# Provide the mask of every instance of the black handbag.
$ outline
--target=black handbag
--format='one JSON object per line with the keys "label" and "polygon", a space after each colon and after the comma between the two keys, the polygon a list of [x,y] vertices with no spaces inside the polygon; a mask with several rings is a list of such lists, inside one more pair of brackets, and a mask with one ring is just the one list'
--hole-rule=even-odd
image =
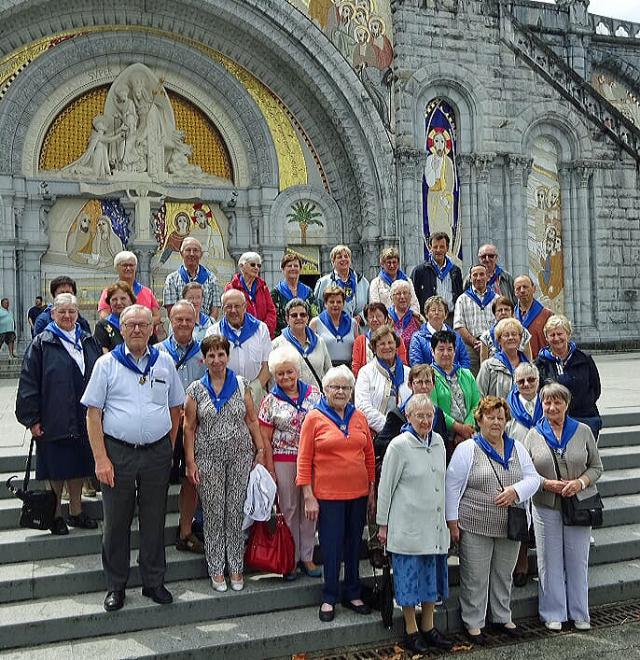
{"label": "black handbag", "polygon": [[[604,506],[600,494],[596,493],[595,495],[579,500],[576,495],[567,498],[560,496],[561,510],[563,524],[567,526],[582,526],[598,528],[602,526],[603,522],[603,510]],[[558,480],[561,479],[559,467],[554,451],[549,447],[551,452]]]}
{"label": "black handbag", "polygon": [[18,488],[11,483],[19,477],[13,476],[7,480],[6,485],[12,494],[20,499],[23,503],[19,523],[20,527],[41,530],[48,530],[52,527],[55,516],[57,501],[55,493],[50,490],[28,490],[33,450],[36,438],[32,437],[28,457],[26,463],[26,469],[22,489]]}
{"label": "black handbag", "polygon": [[[516,541],[523,543],[528,543],[529,539],[529,526],[526,511],[522,506],[516,505],[508,506],[507,517],[507,538]],[[498,482],[504,492],[505,489],[490,458],[489,461]]]}

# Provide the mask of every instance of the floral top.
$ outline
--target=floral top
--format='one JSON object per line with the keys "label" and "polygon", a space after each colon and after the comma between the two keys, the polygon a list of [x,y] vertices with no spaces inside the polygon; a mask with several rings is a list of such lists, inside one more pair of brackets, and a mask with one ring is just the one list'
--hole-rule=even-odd
{"label": "floral top", "polygon": [[272,443],[273,457],[274,461],[295,461],[297,457],[301,426],[308,411],[314,408],[321,398],[320,391],[314,386],[309,385],[305,398],[301,406],[302,410],[298,410],[291,404],[276,397],[273,393],[269,393],[263,400],[259,412],[258,417],[260,424],[273,428]]}

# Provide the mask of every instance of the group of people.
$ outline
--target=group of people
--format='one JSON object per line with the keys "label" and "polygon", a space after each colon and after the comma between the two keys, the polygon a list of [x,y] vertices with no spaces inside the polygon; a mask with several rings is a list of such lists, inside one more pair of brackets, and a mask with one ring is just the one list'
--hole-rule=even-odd
{"label": "group of people", "polygon": [[[260,276],[261,256],[253,251],[240,256],[237,273],[221,293],[215,275],[201,264],[202,246],[192,237],[182,242],[183,266],[166,277],[163,303],[170,321],[167,338],[156,297],[136,279],[137,261],[132,252],[120,252],[113,262],[119,278],[102,292],[94,334],[79,313],[74,280],[61,276],[50,283],[53,302],[35,319],[33,340],[24,357],[15,414],[36,439],[36,478],[49,480],[59,500],[52,534],[67,534],[69,526],[95,528],[98,524],[82,510],[82,481],[95,474],[100,483],[104,510],[103,563],[107,582],[106,611],[124,606],[129,566],[129,534],[136,501],[140,524],[140,566],[144,595],[161,604],[173,601],[165,585],[164,529],[168,486],[172,475],[180,484],[177,549],[204,554],[214,590],[243,590],[243,510],[251,469],[261,463],[277,485],[278,503],[294,539],[296,568],[283,578],[324,577],[319,620],[332,621],[338,603],[362,615],[371,613],[362,593],[358,570],[363,529],[368,516],[392,557],[396,603],[403,608],[407,647],[416,652],[452,645],[433,625],[435,603],[448,596],[447,557],[451,546],[459,547],[461,615],[470,640],[483,644],[489,603],[493,626],[516,638],[520,633],[510,614],[511,589],[527,582],[527,544],[508,537],[509,507],[522,507],[536,534],[540,616],[549,630],[558,630],[570,619],[578,629],[589,629],[587,576],[591,529],[564,525],[560,510],[561,498],[591,496],[603,468],[598,453],[600,382],[594,360],[571,341],[571,323],[535,300],[535,286],[528,274],[514,278],[499,265],[495,245],[482,245],[466,280],[448,255],[449,237],[443,233],[429,237],[429,258],[406,276],[395,248],[382,250],[379,274],[370,282],[352,268],[350,248],[341,244],[331,250],[332,271],[319,279],[313,289],[301,281],[301,257],[287,252],[281,260],[282,280],[271,290]],[[69,486],[69,515],[64,519],[60,502],[64,482]],[[313,562],[317,533],[323,569]]]}

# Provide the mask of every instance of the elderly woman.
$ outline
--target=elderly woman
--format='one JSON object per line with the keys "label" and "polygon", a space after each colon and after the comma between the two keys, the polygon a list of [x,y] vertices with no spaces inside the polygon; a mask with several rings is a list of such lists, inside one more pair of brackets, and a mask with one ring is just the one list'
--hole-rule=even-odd
{"label": "elderly woman", "polygon": [[102,318],[96,323],[94,331],[94,338],[98,346],[102,351],[103,354],[108,353],[124,341],[120,331],[120,315],[125,308],[136,303],[136,298],[130,286],[125,282],[117,282],[107,288],[106,301],[111,310],[109,316]]}
{"label": "elderly woman", "polygon": [[[43,332],[35,337],[24,355],[16,404],[16,416],[19,422],[29,429],[36,444],[36,479],[49,481],[57,499],[56,513],[51,532],[56,535],[69,534],[67,525],[94,530],[98,524],[81,509],[82,480],[93,475],[95,467],[86,429],[86,408],[79,403],[100,352],[95,340],[78,325],[78,303],[74,294],[62,293],[53,300],[52,320]],[[66,480],[70,499],[67,522],[61,515],[61,493]]]}
{"label": "elderly woman", "polygon": [[323,380],[324,395],[316,408],[307,414],[302,426],[297,464],[297,485],[303,487],[306,517],[311,521],[318,521],[319,541],[323,559],[324,585],[319,617],[322,622],[332,622],[339,597],[340,563],[344,560],[344,579],[342,591],[343,605],[359,614],[370,614],[370,608],[362,601],[359,574],[360,550],[367,506],[372,510],[374,505],[375,462],[371,435],[365,416],[350,403],[354,382],[353,374],[344,366],[329,369]]}
{"label": "elderly woman", "polygon": [[512,575],[519,549],[519,542],[507,537],[508,506],[523,505],[539,489],[540,479],[524,446],[505,434],[505,429],[510,416],[507,404],[503,399],[489,396],[482,399],[474,413],[480,431],[456,448],[448,468],[446,478],[446,517],[453,543],[459,543],[461,616],[469,639],[478,644],[486,643],[484,629],[488,600],[491,607],[493,626],[511,637],[518,637],[521,631],[513,624],[510,609]]}
{"label": "elderly woman", "polygon": [[563,622],[572,619],[577,630],[588,630],[590,626],[588,603],[588,566],[591,527],[563,525],[560,499],[576,496],[579,501],[598,493],[595,484],[602,474],[603,468],[594,437],[588,425],[568,416],[572,395],[564,385],[553,382],[541,388],[540,395],[544,416],[528,433],[524,443],[530,454],[536,469],[543,478],[542,488],[533,498],[533,518],[536,541],[539,583],[538,592],[540,617],[550,631],[561,631]]}
{"label": "elderly woman", "polygon": [[[384,457],[387,448],[392,439],[401,433],[402,428],[407,422],[406,407],[415,394],[425,394],[430,396],[435,384],[435,376],[432,367],[428,365],[416,365],[409,370],[408,385],[412,395],[402,404],[394,408],[388,412],[383,429],[377,434],[374,440],[374,447],[377,461],[381,462]],[[433,430],[443,439],[447,453],[447,464],[452,451],[449,441],[444,415],[440,409],[434,406]]]}
{"label": "elderly woman", "polygon": [[[154,332],[158,339],[163,339],[165,335],[160,317],[160,306],[152,290],[148,287],[142,285],[136,278],[138,262],[136,255],[132,252],[128,251],[122,251],[114,256],[114,268],[118,275],[118,281],[126,283],[132,291],[135,297],[136,302],[152,310],[154,328]],[[98,305],[98,311],[101,319],[105,318],[111,314],[112,310],[106,299],[108,287],[102,291]]]}
{"label": "elderly woman", "polygon": [[390,287],[392,303],[393,303],[389,309],[389,314],[393,322],[393,327],[402,340],[405,346],[409,346],[413,335],[423,326],[423,320],[419,313],[414,312],[411,307],[411,295],[413,291],[411,283],[405,280],[396,280]]}
{"label": "elderly woman", "polygon": [[[391,323],[388,309],[381,302],[373,302],[365,306],[364,310],[364,314],[368,327],[363,334],[357,336],[353,344],[352,361],[352,370],[356,378],[360,369],[374,358],[374,355],[370,345],[370,340],[371,336],[378,328]],[[405,344],[402,341],[398,349],[398,354],[404,364],[407,364],[407,356]]]}
{"label": "elderly woman", "polygon": [[320,313],[320,307],[311,288],[299,280],[302,269],[301,257],[294,253],[288,252],[283,255],[280,263],[280,267],[283,273],[283,278],[270,292],[277,311],[276,334],[279,334],[288,325],[286,313],[286,306],[294,299],[298,299],[303,301],[307,304],[309,316],[314,317]]}
{"label": "elderly woman", "polygon": [[325,343],[332,361],[333,366],[345,365],[350,366],[355,338],[358,336],[358,323],[345,310],[346,295],[344,290],[337,286],[326,287],[323,294],[324,311],[317,317],[310,321],[309,326]]}
{"label": "elderly woman", "polygon": [[[392,554],[395,601],[402,608],[405,626],[405,645],[411,653],[425,653],[432,647],[449,650],[454,646],[434,626],[434,603],[448,596],[448,572],[447,561],[449,538],[444,516],[445,496],[446,451],[443,439],[438,433],[432,431],[435,409],[427,394],[416,394],[409,400],[406,409],[408,423],[402,427],[402,432],[391,441],[384,458],[378,491],[377,518],[379,539]],[[421,603],[421,623],[417,624],[415,606]]]}
{"label": "elderly woman", "polygon": [[[482,334],[479,338],[481,344],[480,351],[480,361],[482,362],[495,355],[500,349],[499,343],[496,338],[495,332],[498,324],[501,320],[509,318],[514,318],[514,305],[510,298],[503,296],[499,296],[493,300],[491,308],[495,318],[495,322],[493,326]],[[532,359],[531,349],[530,345],[531,335],[523,326],[521,342],[519,347],[519,351],[525,354],[530,362]]]}
{"label": "elderly woman", "polygon": [[[258,415],[266,457],[266,463],[276,480],[279,504],[294,540],[296,564],[310,577],[321,577],[321,570],[312,562],[315,542],[315,521],[308,520],[304,513],[304,501],[302,489],[296,486],[296,464],[302,424],[308,412],[319,403],[321,394],[317,388],[300,380],[301,357],[299,352],[290,345],[286,344],[271,352],[268,362],[270,372],[276,384],[263,400]],[[295,570],[284,578],[288,580],[296,580],[297,574]]]}
{"label": "elderly woman", "polygon": [[186,390],[184,429],[184,446],[187,478],[197,487],[204,514],[204,545],[209,574],[215,591],[227,591],[227,584],[224,576],[225,562],[228,570],[232,589],[237,592],[243,589],[243,565],[244,543],[242,529],[244,504],[251,467],[256,453],[263,463],[265,451],[253,402],[247,381],[227,368],[230,346],[226,337],[212,335],[202,340],[201,351],[208,369],[202,379],[194,381]]}
{"label": "elderly woman", "polygon": [[285,312],[287,327],[283,329],[282,334],[272,341],[273,349],[289,345],[297,350],[302,359],[300,366],[300,378],[305,382],[312,384],[321,391],[322,385],[322,379],[332,364],[331,358],[324,340],[308,327],[310,313],[308,303],[299,298],[294,298],[286,304]]}
{"label": "elderly woman", "polygon": [[505,399],[513,387],[514,379],[514,371],[520,364],[529,362],[529,358],[519,350],[523,334],[523,329],[519,321],[513,318],[505,318],[498,322],[495,328],[495,338],[499,347],[494,356],[482,362],[476,381],[482,396],[490,395]]}
{"label": "elderly woman", "polygon": [[379,433],[383,428],[389,411],[405,402],[412,394],[407,384],[409,373],[409,368],[403,364],[397,353],[397,349],[400,344],[400,339],[389,326],[382,326],[371,336],[371,347],[375,356],[373,360],[360,369],[355,388],[355,405],[365,416],[373,433]]}
{"label": "elderly woman", "polygon": [[247,302],[247,312],[266,324],[272,340],[275,336],[277,317],[276,309],[267,284],[259,275],[262,264],[261,256],[254,252],[245,252],[240,257],[238,261],[239,272],[234,275],[230,282],[226,285],[225,290],[236,289],[242,292]]}
{"label": "elderly woman", "polygon": [[345,311],[354,318],[360,324],[362,320],[361,316],[369,297],[369,282],[363,275],[355,272],[351,267],[352,252],[347,245],[337,245],[330,251],[330,257],[333,267],[333,272],[320,278],[316,284],[314,293],[317,300],[324,300],[324,293],[327,286],[340,287],[345,292]]}
{"label": "elderly woman", "polygon": [[189,282],[183,288],[181,294],[182,299],[186,300],[192,304],[196,313],[196,323],[192,335],[194,341],[201,342],[204,338],[208,329],[215,323],[214,319],[206,313],[202,311],[202,307],[204,299],[204,289],[201,283],[195,282]]}
{"label": "elderly woman", "polygon": [[371,281],[369,289],[369,302],[372,303],[378,302],[383,304],[387,309],[391,307],[392,301],[391,287],[395,281],[404,281],[408,283],[410,287],[410,307],[415,314],[419,315],[420,311],[420,306],[414,290],[413,283],[400,268],[400,255],[397,248],[385,248],[380,255],[380,274]]}
{"label": "elderly woman", "polygon": [[552,381],[557,382],[567,387],[571,394],[568,414],[589,426],[597,442],[602,423],[596,403],[601,393],[601,387],[599,373],[595,363],[591,356],[577,348],[575,343],[571,341],[572,327],[568,319],[561,315],[553,315],[547,321],[543,330],[549,346],[539,352],[536,364],[540,372],[540,379],[543,384]]}
{"label": "elderly woman", "polygon": [[[424,311],[427,321],[412,337],[409,348],[409,362],[412,366],[418,364],[432,364],[434,360],[430,341],[433,334],[442,330],[454,331],[444,323],[448,313],[448,305],[441,296],[432,296],[425,301]],[[454,362],[466,369],[470,369],[470,360],[466,346],[459,334],[455,333],[456,338]]]}

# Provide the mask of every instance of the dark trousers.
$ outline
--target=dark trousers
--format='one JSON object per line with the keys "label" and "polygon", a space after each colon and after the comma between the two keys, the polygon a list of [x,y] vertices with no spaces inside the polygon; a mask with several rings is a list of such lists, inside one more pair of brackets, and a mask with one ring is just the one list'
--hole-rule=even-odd
{"label": "dark trousers", "polygon": [[341,561],[344,561],[344,575],[342,599],[351,601],[361,597],[361,587],[359,577],[359,558],[367,505],[367,496],[350,500],[319,500],[318,535],[323,561],[324,586],[323,591],[323,602],[334,604],[340,600],[339,578]]}
{"label": "dark trousers", "polygon": [[163,585],[166,566],[164,535],[169,477],[173,453],[169,435],[149,449],[129,448],[105,436],[105,444],[107,453],[114,467],[114,488],[102,484],[104,520],[102,555],[103,566],[109,591],[124,589],[128,579],[130,559],[130,530],[136,503],[138,508],[140,542],[139,547],[139,564],[144,588]]}
{"label": "dark trousers", "polygon": [[576,420],[585,424],[590,428],[594,436],[595,441],[597,443],[599,436],[600,431],[602,428],[602,419],[599,415],[594,417],[575,417]]}

